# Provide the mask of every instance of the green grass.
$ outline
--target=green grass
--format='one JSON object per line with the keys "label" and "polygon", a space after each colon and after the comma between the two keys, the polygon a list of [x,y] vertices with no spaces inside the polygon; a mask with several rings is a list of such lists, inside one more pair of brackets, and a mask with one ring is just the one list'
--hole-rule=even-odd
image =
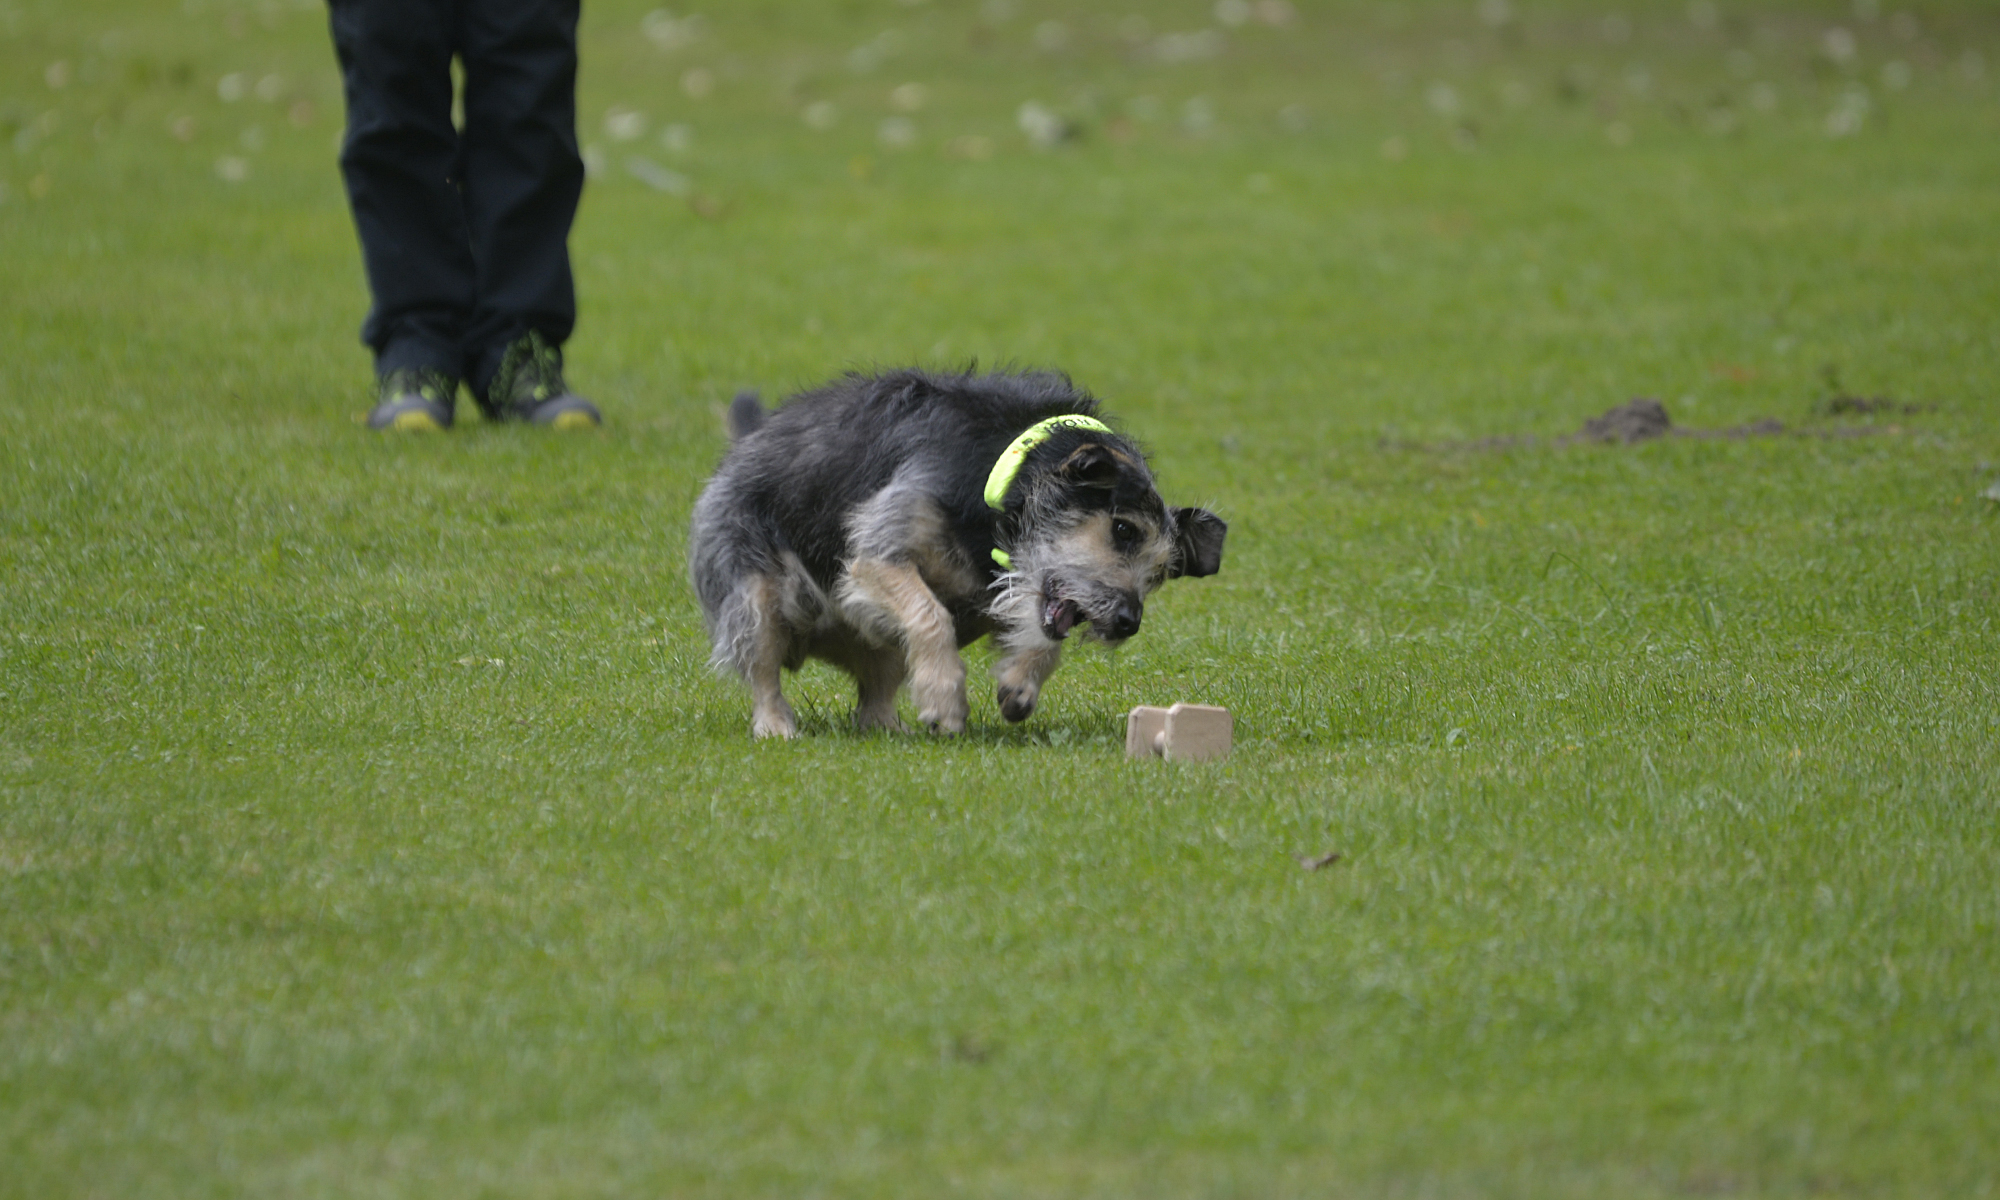
{"label": "green grass", "polygon": [[[598,163],[573,240],[584,307],[570,373],[610,417],[598,437],[477,426],[425,441],[368,436],[360,266],[332,158],[340,103],[319,5],[6,0],[0,12],[0,970],[0,1196],[1979,1196],[2000,1188],[2000,512],[1981,495],[2000,465],[2000,24],[1987,4],[1724,6],[1713,29],[1666,3],[1631,12],[1522,0],[1496,29],[1470,4],[1306,5],[1292,30],[1245,25],[1208,61],[1141,62],[1123,39],[1213,26],[1201,3],[1080,11],[1031,0],[997,25],[966,2],[713,5],[701,40],[669,53],[641,35],[642,3],[588,3],[581,124]],[[682,561],[688,508],[722,448],[720,406],[741,385],[779,394],[854,365],[974,358],[1067,367],[1152,447],[1170,501],[1213,504],[1233,525],[1224,573],[1166,588],[1130,649],[1075,654],[1025,727],[1004,727],[983,681],[962,740],[852,736],[844,681],[815,668],[793,683],[807,738],[753,745],[744,691],[712,676]],[[1240,745],[1218,766],[1125,762],[1122,713],[1177,698],[1229,704]],[[1630,395],[1655,395],[1695,428],[1780,418],[1793,436],[1602,447],[1552,441]],[[1826,416],[1829,372],[1848,390],[1931,406],[1916,415]],[[1036,151],[1015,124],[1030,99],[1077,123],[1079,140]],[[908,150],[877,141],[902,82],[928,86]],[[659,194],[628,173],[633,155],[687,175],[694,197]],[[637,141],[605,132],[614,105],[646,115]],[[1059,18],[1068,45],[1037,50],[1037,25]]]}

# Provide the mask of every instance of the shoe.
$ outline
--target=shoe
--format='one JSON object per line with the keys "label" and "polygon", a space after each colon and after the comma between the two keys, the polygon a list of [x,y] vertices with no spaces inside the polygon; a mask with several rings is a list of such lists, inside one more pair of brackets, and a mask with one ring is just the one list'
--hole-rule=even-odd
{"label": "shoe", "polygon": [[453,422],[453,405],[459,381],[439,370],[400,368],[389,371],[379,382],[379,400],[367,417],[367,425],[371,430],[401,432],[439,432],[449,429]]}
{"label": "shoe", "polygon": [[487,412],[501,420],[517,420],[558,429],[583,429],[599,427],[602,422],[600,412],[590,401],[570,391],[562,378],[562,352],[537,332],[531,332],[509,344],[488,391]]}

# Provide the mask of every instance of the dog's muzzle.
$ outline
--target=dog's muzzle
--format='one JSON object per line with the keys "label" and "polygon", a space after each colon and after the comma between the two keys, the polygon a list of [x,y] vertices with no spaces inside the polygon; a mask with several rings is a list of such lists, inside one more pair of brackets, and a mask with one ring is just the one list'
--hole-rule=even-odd
{"label": "dog's muzzle", "polygon": [[1089,623],[1097,636],[1107,642],[1118,643],[1130,638],[1140,630],[1143,614],[1143,602],[1135,596],[1120,595],[1101,611],[1088,610],[1075,599],[1064,594],[1065,589],[1054,579],[1046,585],[1041,614],[1041,626],[1043,635],[1054,642],[1064,640],[1075,626],[1081,623]]}
{"label": "dog's muzzle", "polygon": [[1093,621],[1093,625],[1107,641],[1121,642],[1133,636],[1139,631],[1143,614],[1143,603],[1128,597],[1121,597],[1116,607],[1107,617]]}

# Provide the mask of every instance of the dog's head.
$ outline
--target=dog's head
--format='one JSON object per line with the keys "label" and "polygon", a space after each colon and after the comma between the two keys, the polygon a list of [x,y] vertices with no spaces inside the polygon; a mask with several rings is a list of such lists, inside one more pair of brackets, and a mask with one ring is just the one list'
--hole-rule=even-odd
{"label": "dog's head", "polygon": [[1160,497],[1142,454],[1121,437],[1076,433],[1034,470],[1015,524],[1015,587],[1029,590],[1043,637],[1061,641],[1076,625],[1088,623],[1090,636],[1115,646],[1139,632],[1146,597],[1170,577],[1215,575],[1220,565],[1227,525],[1212,513],[1198,508],[1169,508]]}

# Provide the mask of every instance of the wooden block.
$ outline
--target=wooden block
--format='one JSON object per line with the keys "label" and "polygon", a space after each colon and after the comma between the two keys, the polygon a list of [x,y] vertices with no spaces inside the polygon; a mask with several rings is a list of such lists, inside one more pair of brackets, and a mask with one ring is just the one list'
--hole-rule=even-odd
{"label": "wooden block", "polygon": [[1233,718],[1227,709],[1207,705],[1177,704],[1168,709],[1141,705],[1128,714],[1126,750],[1129,757],[1162,757],[1170,761],[1199,761],[1226,756],[1230,751],[1233,738]]}
{"label": "wooden block", "polygon": [[1138,706],[1128,714],[1126,746],[1128,757],[1138,758],[1154,757],[1160,755],[1168,709],[1159,707]]}
{"label": "wooden block", "polygon": [[1177,704],[1168,709],[1162,743],[1162,755],[1169,761],[1202,761],[1226,756],[1231,751],[1233,736],[1233,718],[1226,708],[1189,704]]}

